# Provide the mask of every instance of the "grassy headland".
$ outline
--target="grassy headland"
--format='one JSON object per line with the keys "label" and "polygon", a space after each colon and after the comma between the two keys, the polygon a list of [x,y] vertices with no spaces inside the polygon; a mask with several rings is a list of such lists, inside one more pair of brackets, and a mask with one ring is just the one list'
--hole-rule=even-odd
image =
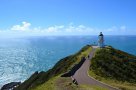
{"label": "grassy headland", "polygon": [[[51,87],[51,88],[55,88],[54,86],[56,85],[52,84],[48,85],[50,84],[47,84],[51,82],[52,79],[52,81],[57,79],[60,78],[61,75],[71,70],[74,66],[80,62],[82,57],[87,57],[87,55],[91,52],[92,48],[90,45],[86,45],[88,46],[83,47],[80,51],[73,55],[71,55],[62,59],[58,62],[57,62],[53,68],[45,72],[44,71],[40,72],[35,72],[30,78],[23,82],[20,86],[15,89],[16,90],[25,90],[34,89],[39,90],[38,87],[42,85],[42,84],[45,85],[44,89],[43,88],[41,89],[40,90],[49,90],[45,88]],[[45,86],[49,85],[48,86],[48,87]],[[53,90],[55,89],[51,89]]]}
{"label": "grassy headland", "polygon": [[[89,72],[90,76],[91,76],[101,81],[116,87],[118,87],[123,90],[135,90],[136,88],[136,56],[132,55],[122,51],[115,49],[111,47],[107,47],[101,49],[99,48],[96,50],[95,55],[92,59],[91,62],[91,64]],[[64,90],[79,90],[77,89],[86,90],[90,89],[93,90],[108,90],[106,89],[101,87],[95,86],[82,85],[78,85],[78,86],[72,83],[72,81],[70,77],[60,77],[65,73],[71,71],[73,67],[77,65],[81,62],[81,58],[83,57],[87,57],[90,52],[91,52],[92,48],[90,45],[86,45],[88,46],[83,47],[80,51],[75,54],[69,56],[62,59],[58,62],[57,62],[53,68],[45,72],[44,71],[40,72],[36,72],[28,79],[24,82],[18,87],[14,90]]]}
{"label": "grassy headland", "polygon": [[97,50],[94,57],[92,58],[91,63],[90,70],[89,72],[90,76],[91,76],[99,80],[100,81],[104,82],[113,86],[118,87],[123,90],[136,90],[136,56],[132,55],[127,53],[113,48],[109,46],[108,47],[100,49],[101,48],[97,49]]}

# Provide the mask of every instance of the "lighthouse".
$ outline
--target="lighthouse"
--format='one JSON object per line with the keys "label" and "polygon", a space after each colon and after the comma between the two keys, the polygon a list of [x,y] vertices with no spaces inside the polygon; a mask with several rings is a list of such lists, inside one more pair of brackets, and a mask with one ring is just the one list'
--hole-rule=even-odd
{"label": "lighthouse", "polygon": [[104,47],[104,36],[101,31],[98,37],[98,45],[101,49],[102,48]]}

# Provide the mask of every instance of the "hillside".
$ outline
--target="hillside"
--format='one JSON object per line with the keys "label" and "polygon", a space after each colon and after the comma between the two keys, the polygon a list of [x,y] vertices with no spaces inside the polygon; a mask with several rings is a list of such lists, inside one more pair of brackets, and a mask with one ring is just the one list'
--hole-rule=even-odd
{"label": "hillside", "polygon": [[[81,62],[81,58],[84,57],[86,57],[91,50],[91,46],[90,45],[86,45],[88,46],[83,47],[80,51],[73,55],[71,55],[62,59],[58,62],[56,63],[54,67],[46,72],[42,71],[43,72],[36,72],[28,79],[24,82],[18,87],[14,90],[24,90],[33,89],[40,85],[41,85],[52,79],[54,79],[54,77],[59,77],[63,74],[67,72],[68,72],[80,62]],[[44,89],[46,90],[46,88]]]}
{"label": "hillside", "polygon": [[[112,81],[114,81],[114,82],[113,87],[114,86],[119,87],[119,88],[124,89],[130,88],[131,85],[132,87],[136,85],[136,56],[129,54],[120,50],[115,49],[109,46],[108,47],[100,49],[97,49],[97,50],[94,57],[92,58],[90,68],[90,75],[97,79],[105,82],[109,84],[112,83],[113,83]],[[127,85],[125,83],[123,87],[123,85],[124,82],[128,84]],[[119,84],[123,84],[121,86],[119,86]],[[134,87],[135,88],[136,90],[136,87]],[[128,88],[127,86],[128,85]]]}
{"label": "hillside", "polygon": [[[98,80],[106,83],[119,88],[123,90],[135,90],[136,88],[136,56],[132,55],[127,53],[113,48],[109,46],[105,47],[107,48],[97,48],[97,49],[94,56],[91,60],[91,63],[89,73],[91,77],[93,77]],[[95,86],[81,85],[77,86],[74,84],[73,84],[71,79],[69,76],[73,75],[74,71],[79,68],[79,64],[80,65],[83,63],[82,60],[83,57],[88,57],[88,54],[92,51],[92,47],[90,45],[86,45],[88,46],[83,47],[80,51],[75,54],[69,56],[62,59],[58,62],[57,62],[53,68],[45,72],[44,71],[40,72],[36,72],[28,79],[24,82],[18,87],[14,90],[52,90],[56,89],[60,90],[61,89],[73,90],[84,89],[103,90],[107,90],[106,88],[98,87],[100,86]],[[60,77],[62,76],[67,76],[65,77]]]}

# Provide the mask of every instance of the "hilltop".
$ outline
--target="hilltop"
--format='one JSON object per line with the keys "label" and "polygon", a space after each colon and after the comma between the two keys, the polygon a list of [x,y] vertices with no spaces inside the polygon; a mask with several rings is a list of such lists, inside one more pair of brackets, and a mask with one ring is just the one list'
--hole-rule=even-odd
{"label": "hilltop", "polygon": [[[90,68],[90,75],[97,79],[109,84],[111,83],[111,85],[118,87],[121,89],[125,89],[125,90],[129,89],[132,90],[136,89],[136,87],[134,87],[133,86],[136,85],[136,56],[132,55],[120,50],[114,49],[113,47],[109,46],[108,46],[104,48],[99,49],[101,48],[97,49],[97,50],[94,57],[92,58]],[[134,88],[131,88],[131,86],[133,87]]]}

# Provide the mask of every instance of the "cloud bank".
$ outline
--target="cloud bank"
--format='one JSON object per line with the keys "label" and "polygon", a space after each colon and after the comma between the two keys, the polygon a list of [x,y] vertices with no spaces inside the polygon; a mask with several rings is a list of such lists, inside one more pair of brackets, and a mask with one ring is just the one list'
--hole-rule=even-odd
{"label": "cloud bank", "polygon": [[[108,28],[102,29],[98,28],[90,27],[83,25],[75,25],[72,23],[71,23],[67,25],[56,25],[44,28],[40,27],[33,27],[31,26],[32,24],[28,22],[24,22],[26,21],[22,22],[22,23],[17,25],[13,25],[10,29],[3,31],[5,34],[17,35],[19,36],[24,35],[22,36],[26,35],[30,36],[31,35],[36,36],[43,35],[47,36],[50,35],[54,36],[52,35],[98,35],[100,31],[101,32],[102,32],[106,35],[122,35],[126,34],[127,30],[128,31],[126,27],[127,26],[122,25],[124,26],[117,27],[115,26]],[[0,32],[1,34],[2,32],[2,31]]]}

